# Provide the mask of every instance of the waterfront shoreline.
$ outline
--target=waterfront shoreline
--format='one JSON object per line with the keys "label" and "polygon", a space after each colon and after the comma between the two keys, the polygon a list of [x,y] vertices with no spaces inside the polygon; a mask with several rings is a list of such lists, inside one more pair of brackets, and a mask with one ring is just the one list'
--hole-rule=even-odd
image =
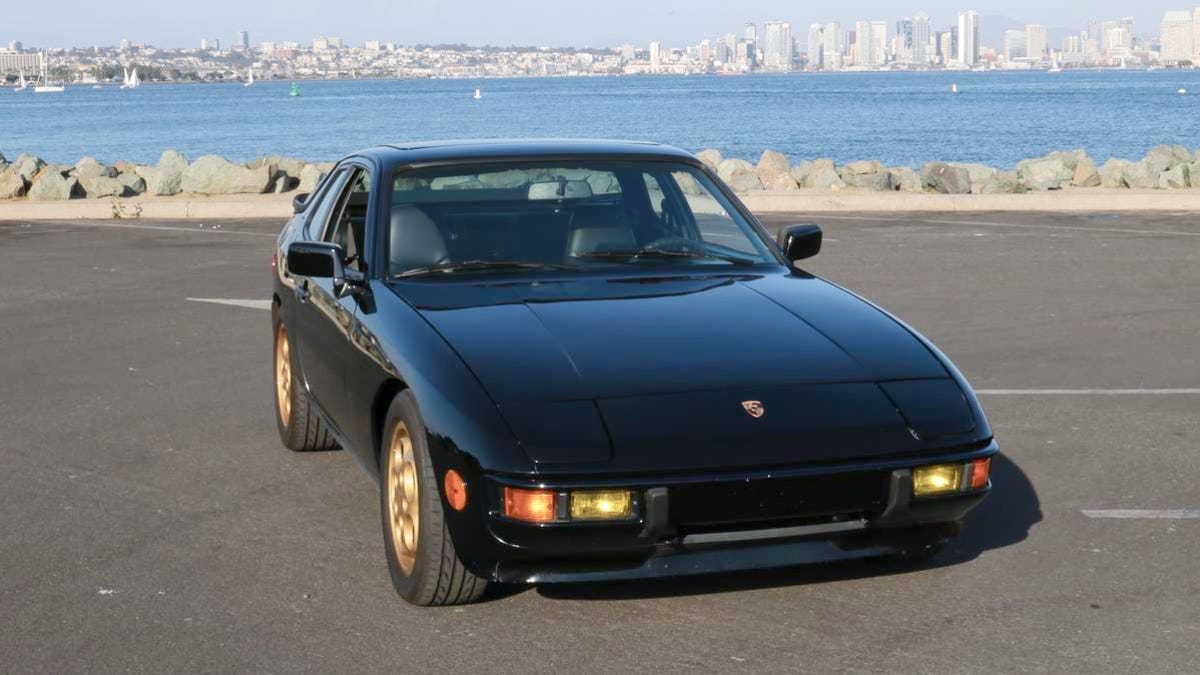
{"label": "waterfront shoreline", "polygon": [[[834,193],[811,190],[761,190],[739,196],[755,214],[799,213],[816,215],[848,212],[881,213],[1048,212],[1068,213],[1189,212],[1200,211],[1200,190],[1146,190],[1091,188],[1078,188],[1051,192],[985,195],[955,195],[924,193],[886,193],[852,190]],[[24,200],[0,202],[0,221],[107,220],[167,219],[184,220],[254,218],[286,220],[292,213],[292,194],[277,194],[204,196],[185,194],[170,196],[40,202]]]}

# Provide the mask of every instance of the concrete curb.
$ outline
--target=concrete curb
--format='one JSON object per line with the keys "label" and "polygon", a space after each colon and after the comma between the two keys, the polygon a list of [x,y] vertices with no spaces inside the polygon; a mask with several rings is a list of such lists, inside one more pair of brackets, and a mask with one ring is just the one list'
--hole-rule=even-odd
{"label": "concrete curb", "polygon": [[[1200,190],[1139,190],[1090,188],[1025,194],[955,195],[846,191],[834,193],[808,190],[790,191],[754,191],[740,197],[755,213],[788,213],[889,212],[953,213],[962,212],[1200,212]],[[76,200],[56,202],[38,202],[23,200],[0,202],[0,220],[107,220],[117,218],[150,218],[163,220],[241,218],[286,219],[292,214],[291,195],[257,195],[149,197],[108,200]]]}

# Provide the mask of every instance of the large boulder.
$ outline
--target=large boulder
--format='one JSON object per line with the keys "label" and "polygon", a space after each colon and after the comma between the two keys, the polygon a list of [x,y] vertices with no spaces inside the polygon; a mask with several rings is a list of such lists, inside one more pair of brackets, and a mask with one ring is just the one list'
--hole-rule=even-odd
{"label": "large boulder", "polygon": [[845,181],[849,176],[862,176],[880,173],[884,171],[884,167],[882,163],[876,160],[865,160],[848,163],[841,167],[840,174]]}
{"label": "large boulder", "polygon": [[922,184],[927,188],[935,192],[945,194],[969,194],[971,190],[971,179],[968,170],[939,162],[932,162],[924,165],[921,170],[921,176]]}
{"label": "large boulder", "polygon": [[1074,177],[1074,170],[1067,166],[1061,157],[1045,157],[1020,162],[1017,167],[1017,177],[1026,189],[1036,191],[1059,190],[1070,185]]}
{"label": "large boulder", "polygon": [[713,149],[704,149],[697,153],[696,157],[709,167],[714,172],[717,170],[723,159],[720,151]]}
{"label": "large boulder", "polygon": [[34,155],[26,154],[22,154],[18,158],[10,167],[16,171],[27,184],[31,182],[34,176],[39,173],[46,164],[42,159]]}
{"label": "large boulder", "polygon": [[726,159],[718,166],[718,176],[736,192],[745,192],[763,189],[762,184],[756,172],[755,166],[744,160],[738,159]]}
{"label": "large boulder", "polygon": [[2,152],[0,152],[0,172],[3,172],[8,167],[9,163],[6,158]]}
{"label": "large boulder", "polygon": [[127,187],[117,179],[106,176],[100,176],[86,177],[78,177],[79,184],[87,198],[119,197],[126,196]]}
{"label": "large boulder", "polygon": [[1161,174],[1181,165],[1193,163],[1197,159],[1190,150],[1180,145],[1160,145],[1151,150],[1143,160],[1150,172]]}
{"label": "large boulder", "polygon": [[1128,186],[1124,178],[1125,167],[1131,163],[1126,160],[1120,159],[1109,159],[1099,170],[1101,181],[1101,185],[1106,188],[1124,188]]}
{"label": "large boulder", "polygon": [[1193,188],[1200,188],[1200,161],[1199,161],[1187,166],[1189,175],[1189,186]]}
{"label": "large boulder", "polygon": [[1180,164],[1160,174],[1158,186],[1161,189],[1174,189],[1190,187],[1191,183],[1190,174],[1190,169],[1188,164]]}
{"label": "large boulder", "polygon": [[17,169],[16,165],[11,165],[0,173],[0,199],[14,199],[24,196],[28,187],[28,183]]}
{"label": "large boulder", "polygon": [[895,167],[888,170],[892,176],[892,182],[896,190],[909,193],[919,193],[923,192],[923,188],[920,176],[912,168],[906,167]]}
{"label": "large boulder", "polygon": [[70,199],[77,183],[76,177],[66,177],[56,168],[46,167],[35,176],[28,191],[29,199],[39,201],[64,200]]}
{"label": "large boulder", "polygon": [[118,175],[118,171],[113,167],[105,165],[92,157],[84,157],[75,164],[73,173],[78,179],[102,177],[114,178]]}
{"label": "large boulder", "polygon": [[1081,188],[1098,187],[1102,185],[1102,178],[1093,161],[1085,155],[1078,160],[1074,169],[1072,181],[1072,186]]}
{"label": "large boulder", "polygon": [[117,176],[116,180],[126,187],[126,194],[141,194],[145,192],[147,188],[145,180],[136,173],[122,173]]}
{"label": "large boulder", "polygon": [[971,189],[973,193],[979,193],[984,185],[990,181],[996,174],[997,170],[991,167],[977,163],[948,163],[952,167],[964,169],[968,172],[971,180]]}
{"label": "large boulder", "polygon": [[307,164],[301,171],[299,178],[299,183],[296,189],[302,193],[309,193],[313,192],[327,173],[321,169],[320,165],[312,164]]}
{"label": "large boulder", "polygon": [[1053,152],[1046,156],[1046,159],[1056,159],[1062,161],[1067,167],[1073,171],[1077,168],[1080,162],[1088,158],[1086,151],[1082,149],[1075,149],[1077,150]]}
{"label": "large boulder", "polygon": [[895,186],[891,172],[884,170],[875,173],[857,174],[844,170],[842,180],[848,187],[859,188],[880,192],[887,192],[895,190]]}
{"label": "large boulder", "polygon": [[802,160],[790,169],[789,173],[798,186],[804,187],[807,181],[809,175],[813,167],[813,162],[806,160]]}
{"label": "large boulder", "polygon": [[181,192],[200,194],[225,194],[264,193],[270,188],[272,176],[269,166],[250,168],[243,165],[235,164],[218,155],[207,155],[199,158],[183,172],[181,182]]}
{"label": "large boulder", "polygon": [[799,185],[789,173],[778,174],[770,183],[763,183],[764,189],[771,190],[794,191],[799,189]]}
{"label": "large boulder", "polygon": [[1025,192],[1026,190],[1015,171],[997,171],[983,184],[977,190],[979,194],[1016,194]]}
{"label": "large boulder", "polygon": [[1134,189],[1149,189],[1158,187],[1158,179],[1160,172],[1153,169],[1151,165],[1145,161],[1139,162],[1129,162],[1124,165],[1122,169],[1122,175],[1125,184]]}
{"label": "large boulder", "polygon": [[[776,151],[765,149],[755,169],[758,178],[762,185],[768,189],[795,189],[795,182],[790,175],[790,163],[786,156]],[[788,182],[794,186],[790,188],[785,187]]]}
{"label": "large boulder", "polygon": [[819,159],[815,161],[807,177],[805,187],[826,191],[838,191],[847,187],[832,159]]}
{"label": "large boulder", "polygon": [[162,153],[156,166],[140,166],[136,167],[136,173],[145,183],[145,192],[151,195],[160,196],[168,196],[180,193],[182,186],[182,175],[189,165],[186,156],[170,148]]}

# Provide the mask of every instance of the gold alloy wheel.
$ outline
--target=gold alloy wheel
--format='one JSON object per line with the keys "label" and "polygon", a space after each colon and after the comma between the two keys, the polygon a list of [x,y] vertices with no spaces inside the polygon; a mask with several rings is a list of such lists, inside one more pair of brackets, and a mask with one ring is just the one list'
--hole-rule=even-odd
{"label": "gold alloy wheel", "polygon": [[275,349],[275,378],[277,405],[278,412],[281,423],[284,429],[289,428],[291,409],[291,394],[292,380],[290,354],[290,345],[285,327],[281,323],[277,331]]}
{"label": "gold alloy wheel", "polygon": [[413,444],[406,425],[399,421],[392,435],[389,448],[390,458],[387,482],[390,530],[393,546],[404,575],[411,575],[416,558],[419,534],[419,491]]}

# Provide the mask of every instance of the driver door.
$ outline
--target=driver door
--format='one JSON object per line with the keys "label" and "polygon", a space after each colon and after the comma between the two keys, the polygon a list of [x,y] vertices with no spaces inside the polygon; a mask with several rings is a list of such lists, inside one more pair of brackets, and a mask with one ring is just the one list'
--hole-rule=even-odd
{"label": "driver door", "polygon": [[[329,278],[297,277],[297,299],[295,316],[299,339],[299,359],[302,371],[312,397],[340,431],[346,422],[345,370],[349,351],[353,348],[349,338],[356,306],[354,298],[349,295],[339,296]],[[337,244],[343,248],[345,265],[348,272],[362,270],[361,251],[361,225],[364,221],[371,176],[364,167],[350,166],[331,186],[309,227],[309,233],[323,241]]]}

